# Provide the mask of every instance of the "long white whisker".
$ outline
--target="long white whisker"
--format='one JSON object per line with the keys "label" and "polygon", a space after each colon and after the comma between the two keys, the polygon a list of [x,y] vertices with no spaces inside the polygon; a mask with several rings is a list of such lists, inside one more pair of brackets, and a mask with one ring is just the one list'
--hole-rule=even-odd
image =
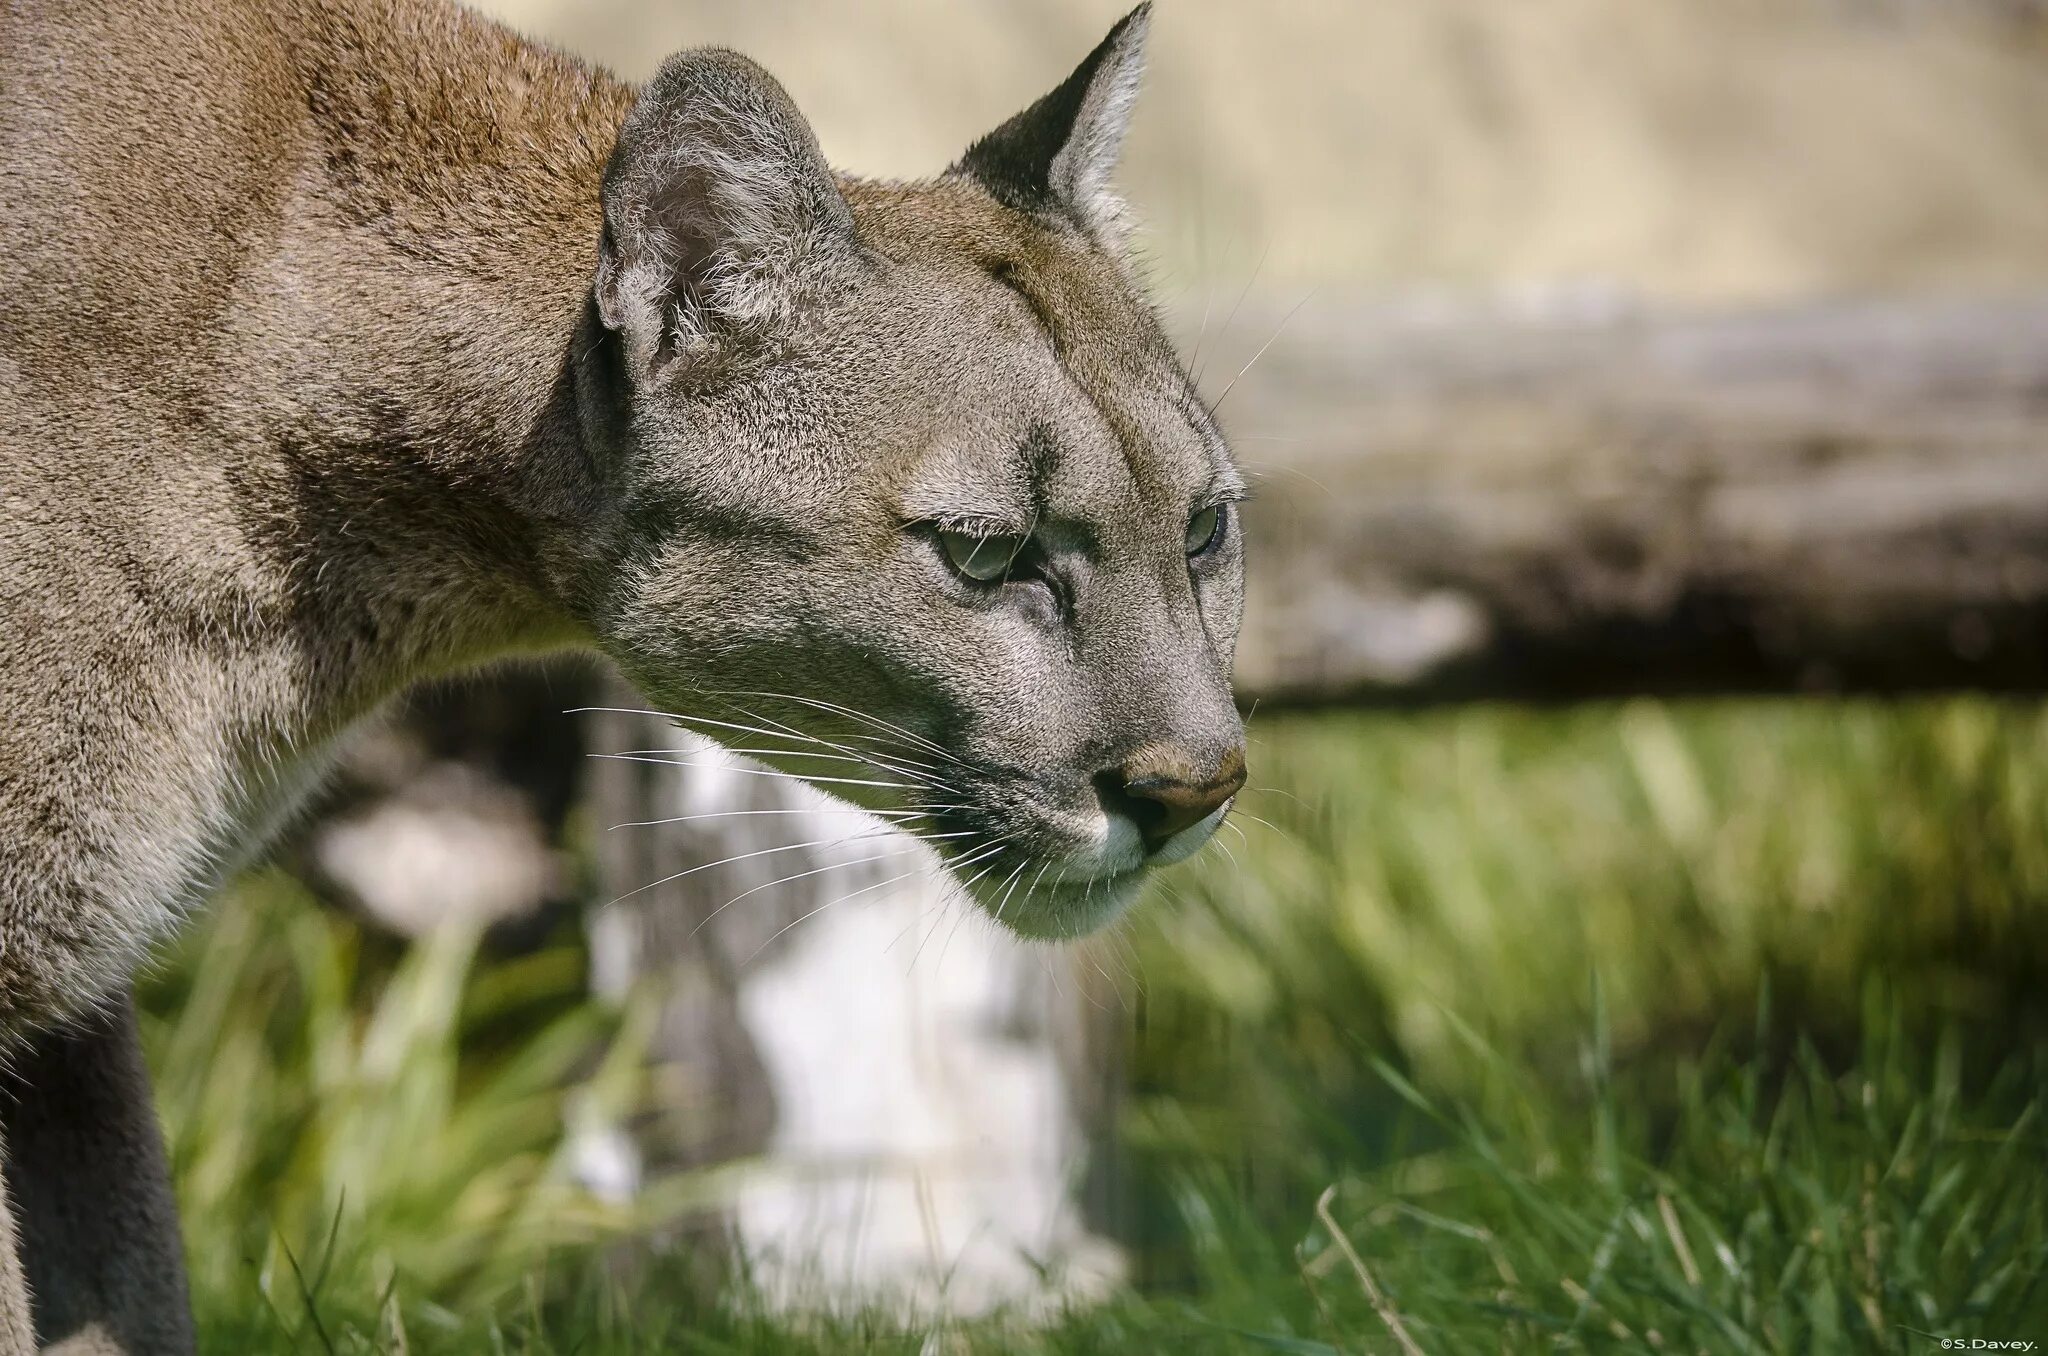
{"label": "long white whisker", "polygon": [[1282,319],[1274,333],[1266,342],[1227,384],[1223,391],[1209,407],[1210,415],[1214,416],[1239,380],[1255,365],[1281,336],[1288,324],[1316,293],[1317,288],[1311,288]]}
{"label": "long white whisker", "polygon": [[1026,890],[1026,898],[1035,894],[1046,872],[1052,863],[1052,859],[1048,857],[1042,864],[1039,871],[1033,879],[1032,883]]}
{"label": "long white whisker", "polygon": [[[828,752],[731,747],[722,744],[716,746],[716,751],[729,755],[757,759],[767,757],[814,759],[865,765],[867,761],[857,756]],[[689,751],[670,748],[622,750],[611,756],[636,757],[668,756],[695,757],[700,755]],[[702,764],[678,763],[683,766],[699,766]]]}
{"label": "long white whisker", "polygon": [[[914,970],[922,952],[936,932],[939,924],[943,922],[943,912],[939,918],[935,919],[931,927],[921,940],[919,946],[913,954],[908,969]],[[945,897],[941,897],[944,903]]]}
{"label": "long white whisker", "polygon": [[995,841],[962,854],[956,861],[947,864],[949,870],[955,873],[966,866],[985,860],[990,856],[998,854],[1004,850],[1005,842]]}
{"label": "long white whisker", "polygon": [[835,839],[824,839],[792,844],[785,844],[732,855],[709,862],[696,864],[636,888],[611,900],[605,907],[694,874],[737,862],[784,852],[840,846],[846,843],[879,837],[878,831],[869,830]]}
{"label": "long white whisker", "polygon": [[717,916],[732,905],[761,891],[836,869],[899,857],[906,852],[914,849],[903,848],[896,851],[826,865],[780,878],[752,888],[728,900],[709,913],[688,935],[691,939]]}
{"label": "long white whisker", "polygon": [[707,690],[708,695],[733,696],[747,696],[792,701],[818,709],[846,716],[907,739],[920,748],[971,770],[973,766],[961,759],[952,751],[914,732],[872,715],[826,701],[784,693],[739,690],[730,692]]}
{"label": "long white whisker", "polygon": [[[951,865],[954,876],[955,893],[964,900],[971,901],[971,887],[983,879],[999,866],[1001,854],[1008,846],[1006,841],[999,841]],[[963,881],[958,879],[957,872],[967,866],[982,862],[989,863],[973,876]]]}
{"label": "long white whisker", "polygon": [[942,909],[955,900],[952,894],[943,894],[903,926],[884,950],[885,955],[901,942],[908,932],[933,913]]}
{"label": "long white whisker", "polygon": [[[850,785],[903,790],[925,789],[916,784],[888,781],[830,777],[803,777],[773,769],[734,767],[724,770],[749,775],[763,776],[811,785]],[[593,758],[646,763],[664,766],[688,768],[698,765],[672,758],[659,758],[625,754],[592,753],[585,756]]]}
{"label": "long white whisker", "polygon": [[1200,362],[1202,348],[1211,314],[1214,298],[1214,289],[1210,288],[1206,290],[1204,309],[1196,340],[1186,365],[1187,369],[1195,374],[1193,380],[1199,382]]}
{"label": "long white whisker", "polygon": [[1028,857],[1020,862],[1018,867],[1006,881],[1006,886],[994,916],[999,923],[1010,897],[1028,864]]}
{"label": "long white whisker", "polygon": [[802,923],[814,917],[835,905],[862,894],[891,885],[919,874],[930,868],[921,866],[878,882],[872,883],[841,895],[791,921],[768,938],[748,956],[742,965],[749,964],[778,939]]}
{"label": "long white whisker", "polygon": [[1292,836],[1271,821],[1252,813],[1240,810],[1233,806],[1232,819],[1247,819],[1285,837]]}
{"label": "long white whisker", "polygon": [[[775,722],[779,729],[768,729],[710,717],[687,715],[642,708],[625,708],[606,706],[569,708],[564,714],[599,713],[635,715],[666,720],[700,736],[703,732],[690,729],[694,725],[708,725],[721,729],[772,737],[787,737],[859,757],[859,751]],[[880,758],[868,757],[863,761],[870,761],[907,776],[919,775],[906,769],[885,765]],[[915,764],[916,760],[905,758],[902,762]],[[936,775],[939,770],[934,766],[928,769]]]}
{"label": "long white whisker", "polygon": [[[1219,343],[1228,332],[1244,302],[1262,270],[1271,250],[1270,238],[1261,249],[1260,256],[1219,330]],[[1205,369],[1198,369],[1193,376],[1198,384]]]}
{"label": "long white whisker", "polygon": [[[726,704],[752,720],[764,722],[790,736],[850,753],[856,752],[843,744],[812,735],[771,717],[728,700]],[[934,776],[942,775],[941,770],[936,766],[891,750],[889,757],[910,767],[920,768]],[[916,776],[905,767],[894,767],[873,754],[862,752],[861,756],[908,775]],[[881,737],[868,735],[851,735],[850,738],[870,743],[882,743]],[[898,738],[891,743],[902,744]]]}
{"label": "long white whisker", "polygon": [[940,954],[936,963],[937,967],[942,968],[951,943],[968,914],[968,910],[961,909],[956,911],[956,917],[954,927],[949,930],[947,942],[942,945]]}
{"label": "long white whisker", "polygon": [[[774,815],[816,815],[829,812],[807,807],[791,808],[757,808],[702,812],[642,821],[625,821],[607,826],[607,831],[627,828],[659,826],[712,819],[749,816]],[[854,812],[886,820],[910,819],[926,817],[923,811],[908,809],[862,810]]]}

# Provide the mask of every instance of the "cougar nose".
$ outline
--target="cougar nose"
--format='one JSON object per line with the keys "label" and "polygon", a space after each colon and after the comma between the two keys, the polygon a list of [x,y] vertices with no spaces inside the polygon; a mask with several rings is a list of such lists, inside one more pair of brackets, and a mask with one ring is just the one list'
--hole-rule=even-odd
{"label": "cougar nose", "polygon": [[1106,770],[1096,777],[1097,792],[1105,809],[1123,814],[1136,823],[1148,852],[1155,851],[1176,835],[1210,815],[1244,785],[1246,774],[1242,746],[1231,748],[1206,777],[1196,773],[1185,757],[1159,749],[1141,751],[1120,767]]}

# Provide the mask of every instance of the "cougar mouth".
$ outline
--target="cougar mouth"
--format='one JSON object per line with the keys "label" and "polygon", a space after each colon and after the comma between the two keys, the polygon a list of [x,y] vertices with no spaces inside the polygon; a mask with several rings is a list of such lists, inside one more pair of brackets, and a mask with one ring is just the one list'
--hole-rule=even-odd
{"label": "cougar mouth", "polygon": [[1046,939],[1074,937],[1108,924],[1132,903],[1153,870],[1189,859],[1203,847],[1234,805],[1234,797],[1164,842],[1148,846],[1139,827],[1130,817],[1098,804],[1083,808],[1057,803],[1050,788],[1005,778],[983,785],[954,784],[955,803],[926,812],[919,825],[936,831],[919,833],[935,849],[956,886],[995,922],[1023,936]]}
{"label": "cougar mouth", "polygon": [[1135,900],[1150,869],[1144,866],[1108,871],[1090,876],[1053,879],[1052,871],[1062,865],[1055,859],[1043,859],[1019,852],[1005,855],[1015,859],[977,878],[978,866],[955,876],[970,899],[998,924],[1023,937],[1046,940],[1076,937],[1100,928],[1121,914]]}

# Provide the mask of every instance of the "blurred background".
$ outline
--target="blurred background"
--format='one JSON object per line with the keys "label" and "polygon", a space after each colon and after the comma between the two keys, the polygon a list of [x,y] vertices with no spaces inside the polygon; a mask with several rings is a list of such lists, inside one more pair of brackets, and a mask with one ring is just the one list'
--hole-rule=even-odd
{"label": "blurred background", "polygon": [[[1254,778],[1229,829],[1110,935],[1064,949],[1022,946],[952,902],[913,852],[863,820],[678,734],[593,663],[489,674],[421,693],[355,742],[337,791],[291,844],[202,919],[144,982],[145,1021],[182,1194],[201,1321],[215,1349],[470,1351],[1917,1351],[1936,1338],[2048,1339],[2048,354],[2048,8],[2028,0],[1476,0],[1265,5],[1161,0],[1124,179],[1157,298],[1253,478],[1251,607],[1239,670]],[[845,171],[921,177],[1063,77],[1121,11],[1082,1],[835,5],[819,0],[496,0],[486,12],[639,79],[679,47],[728,43],[778,74]]]}

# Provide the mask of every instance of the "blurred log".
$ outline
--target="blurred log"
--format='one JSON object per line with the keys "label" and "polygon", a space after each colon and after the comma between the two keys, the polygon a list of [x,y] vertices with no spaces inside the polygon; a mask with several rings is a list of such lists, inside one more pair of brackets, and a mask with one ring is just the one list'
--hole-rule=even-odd
{"label": "blurred log", "polygon": [[1251,592],[1238,672],[1244,699],[1276,702],[1569,699],[1613,694],[1968,689],[2035,692],[2048,685],[2048,299],[1847,302],[1758,311],[1664,314],[1598,300],[1526,305],[1348,304],[1316,296],[1283,324],[1284,308],[1252,306],[1207,342],[1210,391],[1275,337],[1220,408],[1257,489],[1249,513]]}

